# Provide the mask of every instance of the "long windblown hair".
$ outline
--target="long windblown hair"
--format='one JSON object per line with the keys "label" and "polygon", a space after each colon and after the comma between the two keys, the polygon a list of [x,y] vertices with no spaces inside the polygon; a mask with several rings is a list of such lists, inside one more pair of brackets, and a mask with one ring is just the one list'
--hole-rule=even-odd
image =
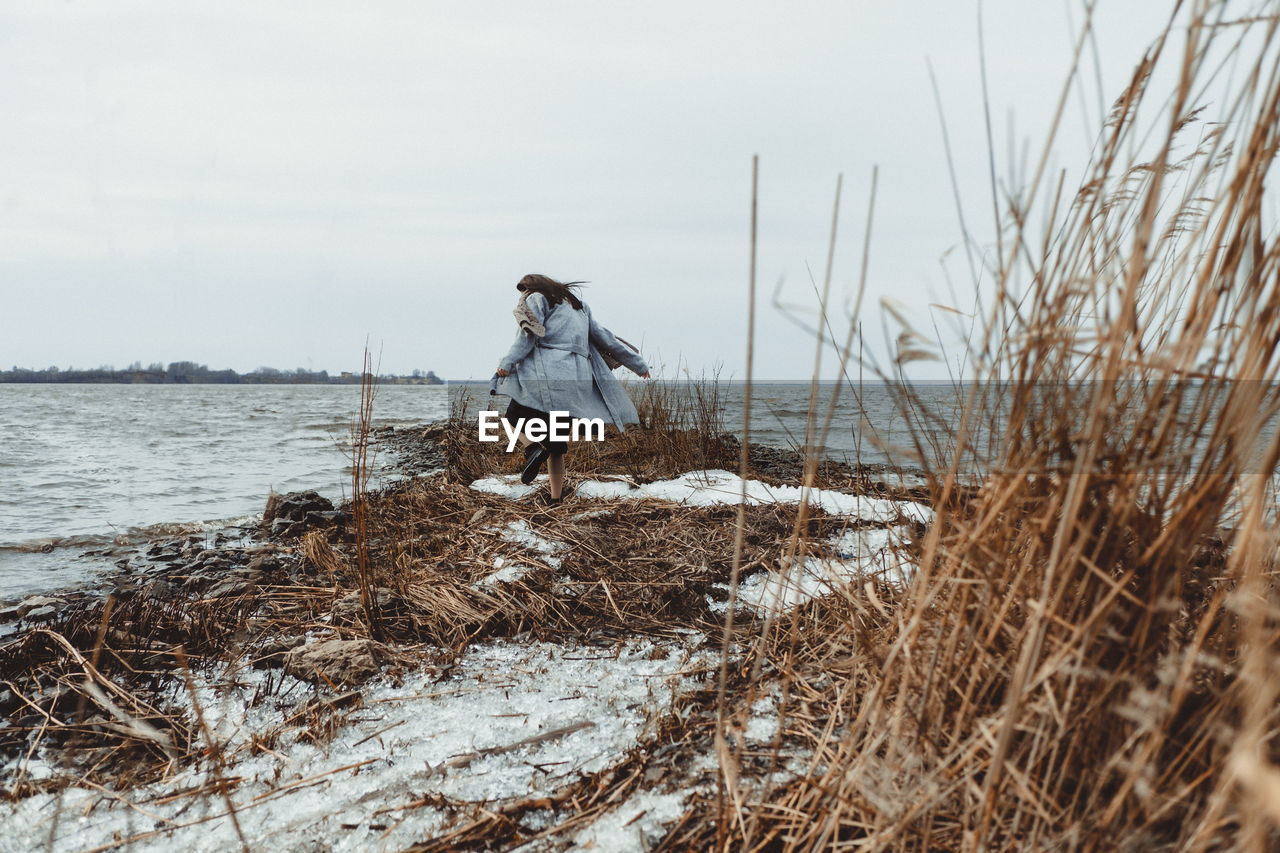
{"label": "long windblown hair", "polygon": [[584,282],[578,281],[563,283],[541,274],[528,274],[521,279],[517,286],[517,290],[524,292],[534,292],[541,293],[553,308],[563,301],[567,301],[576,310],[582,310],[582,303],[576,292]]}

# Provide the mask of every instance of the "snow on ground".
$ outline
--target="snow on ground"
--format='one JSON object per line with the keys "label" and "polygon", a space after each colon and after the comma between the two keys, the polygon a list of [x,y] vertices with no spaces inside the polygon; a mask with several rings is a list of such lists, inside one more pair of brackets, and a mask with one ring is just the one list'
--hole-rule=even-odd
{"label": "snow on ground", "polygon": [[750,708],[750,716],[742,735],[746,741],[758,744],[771,743],[778,734],[779,724],[779,699],[776,687],[767,694],[757,699]]}
{"label": "snow on ground", "polygon": [[471,485],[472,490],[501,495],[514,500],[523,498],[538,491],[541,487],[539,480],[545,479],[547,475],[543,475],[532,483],[527,485],[520,483],[517,475],[509,476],[492,476],[474,481]]}
{"label": "snow on ground", "polygon": [[[671,706],[675,696],[701,682],[717,663],[713,653],[696,650],[700,637],[691,636],[683,643],[632,640],[613,649],[499,641],[472,646],[445,678],[426,671],[411,672],[401,683],[375,682],[322,745],[299,737],[301,730],[286,721],[314,688],[288,677],[244,668],[201,683],[196,692],[206,723],[228,759],[224,775],[237,781],[230,791],[236,819],[251,850],[398,850],[442,832],[458,817],[424,802],[433,797],[488,805],[548,793],[618,762]],[[91,850],[119,845],[133,851],[236,849],[239,838],[222,798],[207,791],[215,780],[208,761],[149,786],[117,793],[83,785],[0,805],[0,852],[39,849]],[[899,527],[852,527],[826,541],[831,557],[806,556],[791,573],[756,572],[741,579],[738,602],[754,609],[792,606],[874,572],[906,581],[911,569],[893,547],[905,532]],[[650,499],[699,506],[738,504],[745,497],[749,504],[798,502],[803,490],[746,481],[727,471],[710,470],[643,485],[612,479],[581,482],[575,495],[592,500]],[[682,813],[692,790],[642,790],[576,833],[575,848],[614,851],[647,850]],[[831,514],[880,525],[929,520],[932,511],[921,504],[811,489],[806,499]],[[540,536],[526,521],[518,520],[485,531],[525,550],[530,562],[556,567],[566,545]],[[767,695],[755,703],[743,734],[748,741],[770,741],[776,731],[776,698]],[[515,476],[478,479],[471,488],[518,500],[541,487],[523,486]],[[510,555],[494,557],[494,571],[479,584],[513,581],[533,567]],[[38,751],[25,768],[26,779],[46,778],[65,773]],[[264,691],[268,678],[285,679],[280,691]],[[598,507],[580,514],[584,518],[611,512]]]}
{"label": "snow on ground", "polygon": [[[914,565],[901,557],[900,547],[906,536],[900,528],[851,528],[827,541],[835,553],[835,558],[809,556],[797,561],[790,572],[756,571],[740,579],[737,597],[738,606],[764,613],[774,609],[787,610],[815,598],[835,593],[857,579],[874,575],[896,585],[906,584],[914,570]],[[727,601],[708,601],[712,609],[720,613],[727,607]],[[727,592],[728,585],[716,585]]]}
{"label": "snow on ground", "polygon": [[[567,544],[551,540],[535,532],[525,520],[518,519],[502,527],[482,527],[483,532],[494,534],[503,540],[520,546],[536,554],[541,562],[550,568],[559,568],[562,561],[557,554],[567,549]],[[527,573],[535,570],[538,566],[512,561],[509,557],[495,556],[493,564],[496,571],[481,579],[472,585],[476,589],[501,583],[515,582]]]}
{"label": "snow on ground", "polygon": [[[738,605],[761,612],[780,607],[784,610],[840,589],[856,578],[877,575],[893,584],[906,584],[915,567],[901,556],[900,547],[907,537],[901,526],[877,528],[850,528],[827,541],[835,558],[807,556],[786,573],[759,571],[739,580]],[[578,483],[573,494],[579,498],[602,500],[668,500],[688,506],[737,505],[744,497],[744,481],[737,475],[721,470],[689,472],[675,479],[639,485],[622,479],[591,480]],[[849,494],[833,490],[811,489],[806,493],[809,504],[854,521],[892,526],[903,520],[927,523],[932,517],[932,510],[921,503]],[[772,486],[756,480],[745,481],[746,502],[750,505],[769,503],[796,503],[806,496],[802,487]],[[488,477],[474,482],[470,488],[516,500],[538,488],[520,484],[517,475]],[[550,543],[534,534],[525,522],[519,520],[500,532],[503,537],[530,547],[544,555],[553,554],[562,543]],[[708,601],[713,610],[722,611],[727,603]]]}
{"label": "snow on ground", "polygon": [[541,555],[544,562],[553,567],[560,567],[561,561],[559,557],[553,556],[558,552],[566,550],[568,546],[563,543],[549,540],[533,531],[529,524],[524,519],[518,519],[501,528],[486,528],[491,532],[495,532],[503,539],[537,552]]}
{"label": "snow on ground", "polygon": [[[487,804],[554,791],[582,776],[612,766],[641,738],[678,693],[699,684],[716,663],[712,653],[695,650],[700,637],[692,636],[683,644],[631,641],[614,649],[492,642],[473,647],[443,681],[419,670],[397,685],[376,682],[365,690],[363,700],[327,743],[315,745],[288,728],[271,750],[254,753],[251,737],[281,728],[294,703],[270,700],[248,707],[267,675],[243,668],[230,678],[231,687],[203,683],[196,693],[207,722],[229,759],[225,775],[242,780],[230,793],[241,829],[252,850],[398,850],[441,831],[451,819],[445,812],[419,803],[431,795]],[[0,805],[0,851],[45,849],[52,834],[54,849],[85,850],[127,841],[129,851],[208,851],[238,848],[238,838],[220,796],[181,796],[182,792],[214,781],[208,765],[184,770],[162,783],[119,793],[74,785],[60,795],[43,794]],[[662,822],[679,816],[680,800],[640,797],[584,831],[580,844],[608,850],[644,849],[638,833],[660,833]],[[286,677],[294,701],[307,695],[311,688]],[[43,775],[53,769],[38,756],[30,775]]]}
{"label": "snow on ground", "polygon": [[[728,471],[713,469],[686,473],[675,479],[639,484],[619,479],[591,480],[577,483],[574,496],[590,499],[652,499],[672,501],[689,506],[735,505],[742,501],[743,479]],[[920,503],[849,494],[833,490],[810,489],[807,496],[808,503],[829,513],[879,523],[893,523],[904,517],[909,520],[927,523],[932,517],[932,510]],[[769,485],[756,480],[746,480],[746,504],[753,505],[772,503],[798,503],[805,490],[799,487]],[[504,496],[514,500],[535,492],[541,486],[521,484],[517,475],[487,477],[473,482],[471,489]]]}
{"label": "snow on ground", "polygon": [[573,849],[622,853],[626,851],[648,851],[658,844],[665,834],[665,827],[682,817],[690,791],[680,791],[662,794],[639,790],[617,808],[607,813],[577,833],[573,840]]}
{"label": "snow on ground", "polygon": [[510,562],[505,558],[500,556],[495,558],[493,564],[496,571],[473,584],[473,588],[478,588],[517,581],[527,573],[533,571],[535,567],[526,564]]}
{"label": "snow on ground", "polygon": [[[574,494],[588,498],[644,498],[668,500],[690,506],[735,505],[742,501],[744,482],[740,476],[727,471],[714,469],[686,473],[675,479],[640,485],[617,481],[589,481],[578,485]],[[808,503],[834,515],[843,515],[868,521],[890,523],[897,521],[900,514],[915,521],[926,522],[931,518],[931,511],[922,504],[848,494],[832,490],[812,489],[807,492]],[[746,504],[753,505],[772,503],[798,503],[806,491],[802,487],[772,486],[756,480],[747,480],[745,484]]]}

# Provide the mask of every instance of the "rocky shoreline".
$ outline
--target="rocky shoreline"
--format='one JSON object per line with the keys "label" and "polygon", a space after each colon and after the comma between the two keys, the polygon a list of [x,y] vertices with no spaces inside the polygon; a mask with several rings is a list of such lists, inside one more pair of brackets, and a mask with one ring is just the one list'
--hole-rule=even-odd
{"label": "rocky shoreline", "polygon": [[[255,586],[306,583],[313,581],[297,549],[297,540],[313,529],[323,529],[328,537],[338,540],[346,538],[349,515],[313,489],[266,496],[260,523],[223,528],[212,532],[159,537],[135,544],[114,545],[85,551],[80,556],[114,561],[115,570],[104,572],[90,582],[63,589],[0,601],[0,639],[36,625],[53,623],[109,596],[120,602],[140,596],[167,603],[184,599],[235,597],[252,591]],[[445,460],[433,436],[438,436],[438,423],[406,429],[382,428],[375,431],[376,445],[393,456],[392,471],[405,479],[440,471]]]}
{"label": "rocky shoreline", "polygon": [[109,596],[120,602],[140,596],[167,603],[185,598],[219,598],[242,595],[256,585],[303,582],[294,545],[289,543],[314,528],[330,529],[340,536],[348,518],[330,502],[312,490],[268,497],[261,524],[225,529],[210,535],[196,534],[161,538],[136,545],[116,546],[85,552],[83,556],[115,558],[116,570],[105,574],[91,584],[0,603],[0,625],[7,624],[15,628],[58,621],[61,616]]}

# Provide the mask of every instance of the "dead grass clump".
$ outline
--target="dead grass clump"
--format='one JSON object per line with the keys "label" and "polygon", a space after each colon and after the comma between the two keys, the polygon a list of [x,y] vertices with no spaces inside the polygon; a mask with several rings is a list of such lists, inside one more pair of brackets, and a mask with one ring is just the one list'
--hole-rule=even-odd
{"label": "dead grass clump", "polygon": [[307,532],[300,541],[299,548],[307,566],[320,575],[332,578],[350,573],[350,570],[343,559],[330,544],[328,532],[322,529],[314,529]]}
{"label": "dead grass clump", "polygon": [[[803,777],[751,803],[737,795],[735,756],[722,757],[727,795],[699,838],[719,849],[1021,850],[1026,849],[1274,849],[1280,845],[1280,743],[1280,598],[1273,475],[1280,457],[1275,386],[1280,365],[1280,248],[1265,210],[1265,184],[1280,144],[1280,90],[1274,17],[1224,22],[1226,5],[1205,3],[1189,9],[1146,55],[1103,128],[1092,170],[1071,203],[1059,203],[1064,187],[1033,182],[1003,196],[992,296],[972,355],[983,372],[941,445],[934,432],[918,437],[919,456],[930,464],[938,515],[921,547],[919,575],[894,602],[873,588],[815,604],[760,644],[789,681],[784,716],[803,722],[820,706],[824,715],[802,727],[813,759]],[[1201,124],[1208,78],[1221,61],[1239,63],[1216,122]],[[1177,88],[1166,101],[1149,94],[1154,68],[1172,53]],[[976,479],[983,484],[966,502],[955,502],[957,484]],[[1026,222],[1048,220],[1045,237],[1032,239]],[[1216,41],[1227,29],[1245,34],[1220,47]],[[1044,217],[1031,215],[1036,198],[1048,198]]]}
{"label": "dead grass clump", "polygon": [[[197,748],[192,722],[175,703],[173,693],[175,671],[172,650],[185,645],[193,650],[193,657],[219,653],[233,643],[246,618],[243,602],[209,602],[184,608],[140,597],[118,602],[113,600],[66,612],[46,629],[35,629],[0,647],[0,671],[9,690],[19,701],[8,713],[10,725],[0,728],[0,755],[21,760],[18,771],[8,781],[5,796],[24,797],[39,787],[56,789],[80,779],[98,784],[128,787],[160,779],[177,759],[190,759]],[[34,783],[20,769],[41,744],[59,747],[68,774]]]}
{"label": "dead grass clump", "polygon": [[[581,504],[577,513],[573,501],[551,512],[433,478],[369,499],[369,531],[376,584],[388,586],[411,605],[406,638],[456,649],[477,638],[528,634],[541,639],[579,638],[594,635],[667,634],[688,627],[716,631],[720,620],[709,611],[708,600],[722,600],[732,564],[735,507],[692,508],[652,501]],[[795,521],[795,507],[764,505],[748,507],[749,531],[745,541],[746,565],[754,571],[779,568]],[[813,536],[838,534],[845,521],[816,512],[806,525]]]}

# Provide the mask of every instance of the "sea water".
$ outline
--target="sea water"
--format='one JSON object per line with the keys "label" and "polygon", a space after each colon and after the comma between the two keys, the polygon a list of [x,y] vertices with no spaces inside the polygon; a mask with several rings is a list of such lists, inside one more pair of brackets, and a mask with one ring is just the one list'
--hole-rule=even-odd
{"label": "sea water", "polygon": [[[338,503],[350,489],[350,429],[359,405],[360,387],[351,385],[119,385],[3,384],[0,393],[0,600],[85,581],[107,561],[85,557],[83,553],[119,542],[225,527],[260,513],[268,493],[314,489]],[[448,414],[448,390],[443,386],[385,386],[379,387],[374,404],[374,426],[403,426],[442,419]]]}

